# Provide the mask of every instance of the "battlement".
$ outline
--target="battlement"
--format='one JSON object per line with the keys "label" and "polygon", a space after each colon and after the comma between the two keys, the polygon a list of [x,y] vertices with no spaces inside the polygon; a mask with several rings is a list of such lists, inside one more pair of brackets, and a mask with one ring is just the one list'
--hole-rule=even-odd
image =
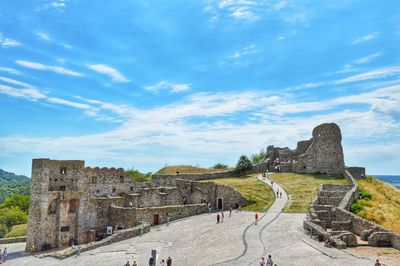
{"label": "battlement", "polygon": [[115,168],[113,167],[109,168],[105,167],[101,168],[97,167],[86,167],[85,166],[84,171],[86,174],[91,174],[96,173],[94,174],[110,175],[114,175],[116,176],[125,174],[125,172],[123,168]]}

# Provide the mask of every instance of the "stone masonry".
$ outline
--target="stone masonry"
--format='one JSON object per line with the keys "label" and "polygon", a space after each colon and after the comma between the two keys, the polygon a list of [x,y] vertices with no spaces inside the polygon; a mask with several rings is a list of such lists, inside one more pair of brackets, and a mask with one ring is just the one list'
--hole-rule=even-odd
{"label": "stone masonry", "polygon": [[292,150],[286,147],[282,148],[271,146],[267,146],[267,166],[270,171],[277,170],[282,171],[302,173],[319,173],[331,175],[339,175],[343,174],[345,166],[344,161],[343,151],[341,143],[342,138],[340,129],[335,123],[325,123],[314,128],[311,139],[299,141],[295,150]]}
{"label": "stone masonry", "polygon": [[206,212],[208,202],[213,209],[223,209],[234,208],[247,202],[245,198],[233,188],[212,183],[201,183],[189,180],[175,179],[174,183],[158,182],[134,182],[132,177],[121,168],[97,168],[85,167],[84,161],[76,160],[65,160],[33,159],[32,166],[32,172],[31,191],[26,250],[32,252],[42,250],[67,247],[74,241],[83,244],[102,239],[107,236],[107,227],[111,226],[113,231],[133,228],[143,223],[154,225],[181,218]]}

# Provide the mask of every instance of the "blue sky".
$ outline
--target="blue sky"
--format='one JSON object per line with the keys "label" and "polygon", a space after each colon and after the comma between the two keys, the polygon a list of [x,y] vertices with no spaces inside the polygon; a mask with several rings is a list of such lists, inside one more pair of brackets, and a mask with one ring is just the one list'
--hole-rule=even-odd
{"label": "blue sky", "polygon": [[245,0],[169,1],[84,1],[70,0],[30,1],[7,0],[0,3],[0,168],[30,176],[31,158],[82,159],[90,166],[134,167],[144,171],[155,171],[167,164],[186,164],[210,166],[218,162],[234,165],[240,155],[257,152],[268,145],[295,147],[297,140],[311,138],[312,127],[325,122],[336,122],[342,129],[346,166],[366,166],[368,174],[400,174],[400,12],[400,4],[397,0],[377,1]]}

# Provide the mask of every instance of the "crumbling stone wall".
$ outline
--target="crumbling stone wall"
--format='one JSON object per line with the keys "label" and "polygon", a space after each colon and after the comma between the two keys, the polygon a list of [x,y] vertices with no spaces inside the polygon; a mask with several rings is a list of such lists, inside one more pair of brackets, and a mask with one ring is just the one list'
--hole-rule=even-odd
{"label": "crumbling stone wall", "polygon": [[[103,234],[108,226],[121,226],[127,228],[135,226],[140,219],[149,220],[152,214],[161,210],[165,212],[170,211],[172,219],[198,214],[207,209],[205,202],[212,202],[213,206],[217,206],[218,199],[222,200],[226,208],[235,207],[233,202],[241,204],[247,201],[234,189],[220,185],[213,184],[209,185],[185,180],[175,182],[175,179],[167,185],[161,185],[156,182],[138,183],[133,181],[132,177],[124,172],[122,168],[111,168],[85,167],[83,160],[69,161],[43,159],[34,159],[32,165],[32,174],[30,207],[28,220],[27,251],[66,247],[72,239],[77,240],[81,244],[94,240],[97,233]],[[127,213],[133,216],[123,218],[127,221],[117,224],[114,218]]]}
{"label": "crumbling stone wall", "polygon": [[313,129],[312,138],[309,140],[303,140],[298,142],[295,150],[292,150],[286,147],[283,148],[271,146],[267,146],[267,164],[270,171],[277,169],[280,171],[288,172],[309,173],[322,173],[330,175],[339,175],[343,173],[344,169],[344,160],[343,151],[341,143],[342,138],[340,129],[335,123],[325,123],[327,124],[322,124]]}

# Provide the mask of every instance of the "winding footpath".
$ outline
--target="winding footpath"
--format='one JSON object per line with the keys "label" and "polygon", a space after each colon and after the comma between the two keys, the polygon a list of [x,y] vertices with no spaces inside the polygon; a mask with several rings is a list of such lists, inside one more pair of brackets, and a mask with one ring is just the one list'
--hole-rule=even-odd
{"label": "winding footpath", "polygon": [[[288,199],[288,197],[284,189],[278,184],[274,182],[272,186],[273,191],[276,198],[274,202],[270,208],[263,214],[259,220],[257,226],[253,223],[248,226],[243,234],[243,240],[245,245],[245,249],[243,253],[238,257],[234,259],[222,262],[214,265],[222,266],[225,265],[257,265],[257,263],[261,257],[267,255],[267,247],[265,243],[262,238],[263,230],[278,217],[286,203]],[[267,178],[263,178],[261,175],[257,178],[271,187],[271,180]],[[277,198],[277,191],[282,192],[282,197]]]}

